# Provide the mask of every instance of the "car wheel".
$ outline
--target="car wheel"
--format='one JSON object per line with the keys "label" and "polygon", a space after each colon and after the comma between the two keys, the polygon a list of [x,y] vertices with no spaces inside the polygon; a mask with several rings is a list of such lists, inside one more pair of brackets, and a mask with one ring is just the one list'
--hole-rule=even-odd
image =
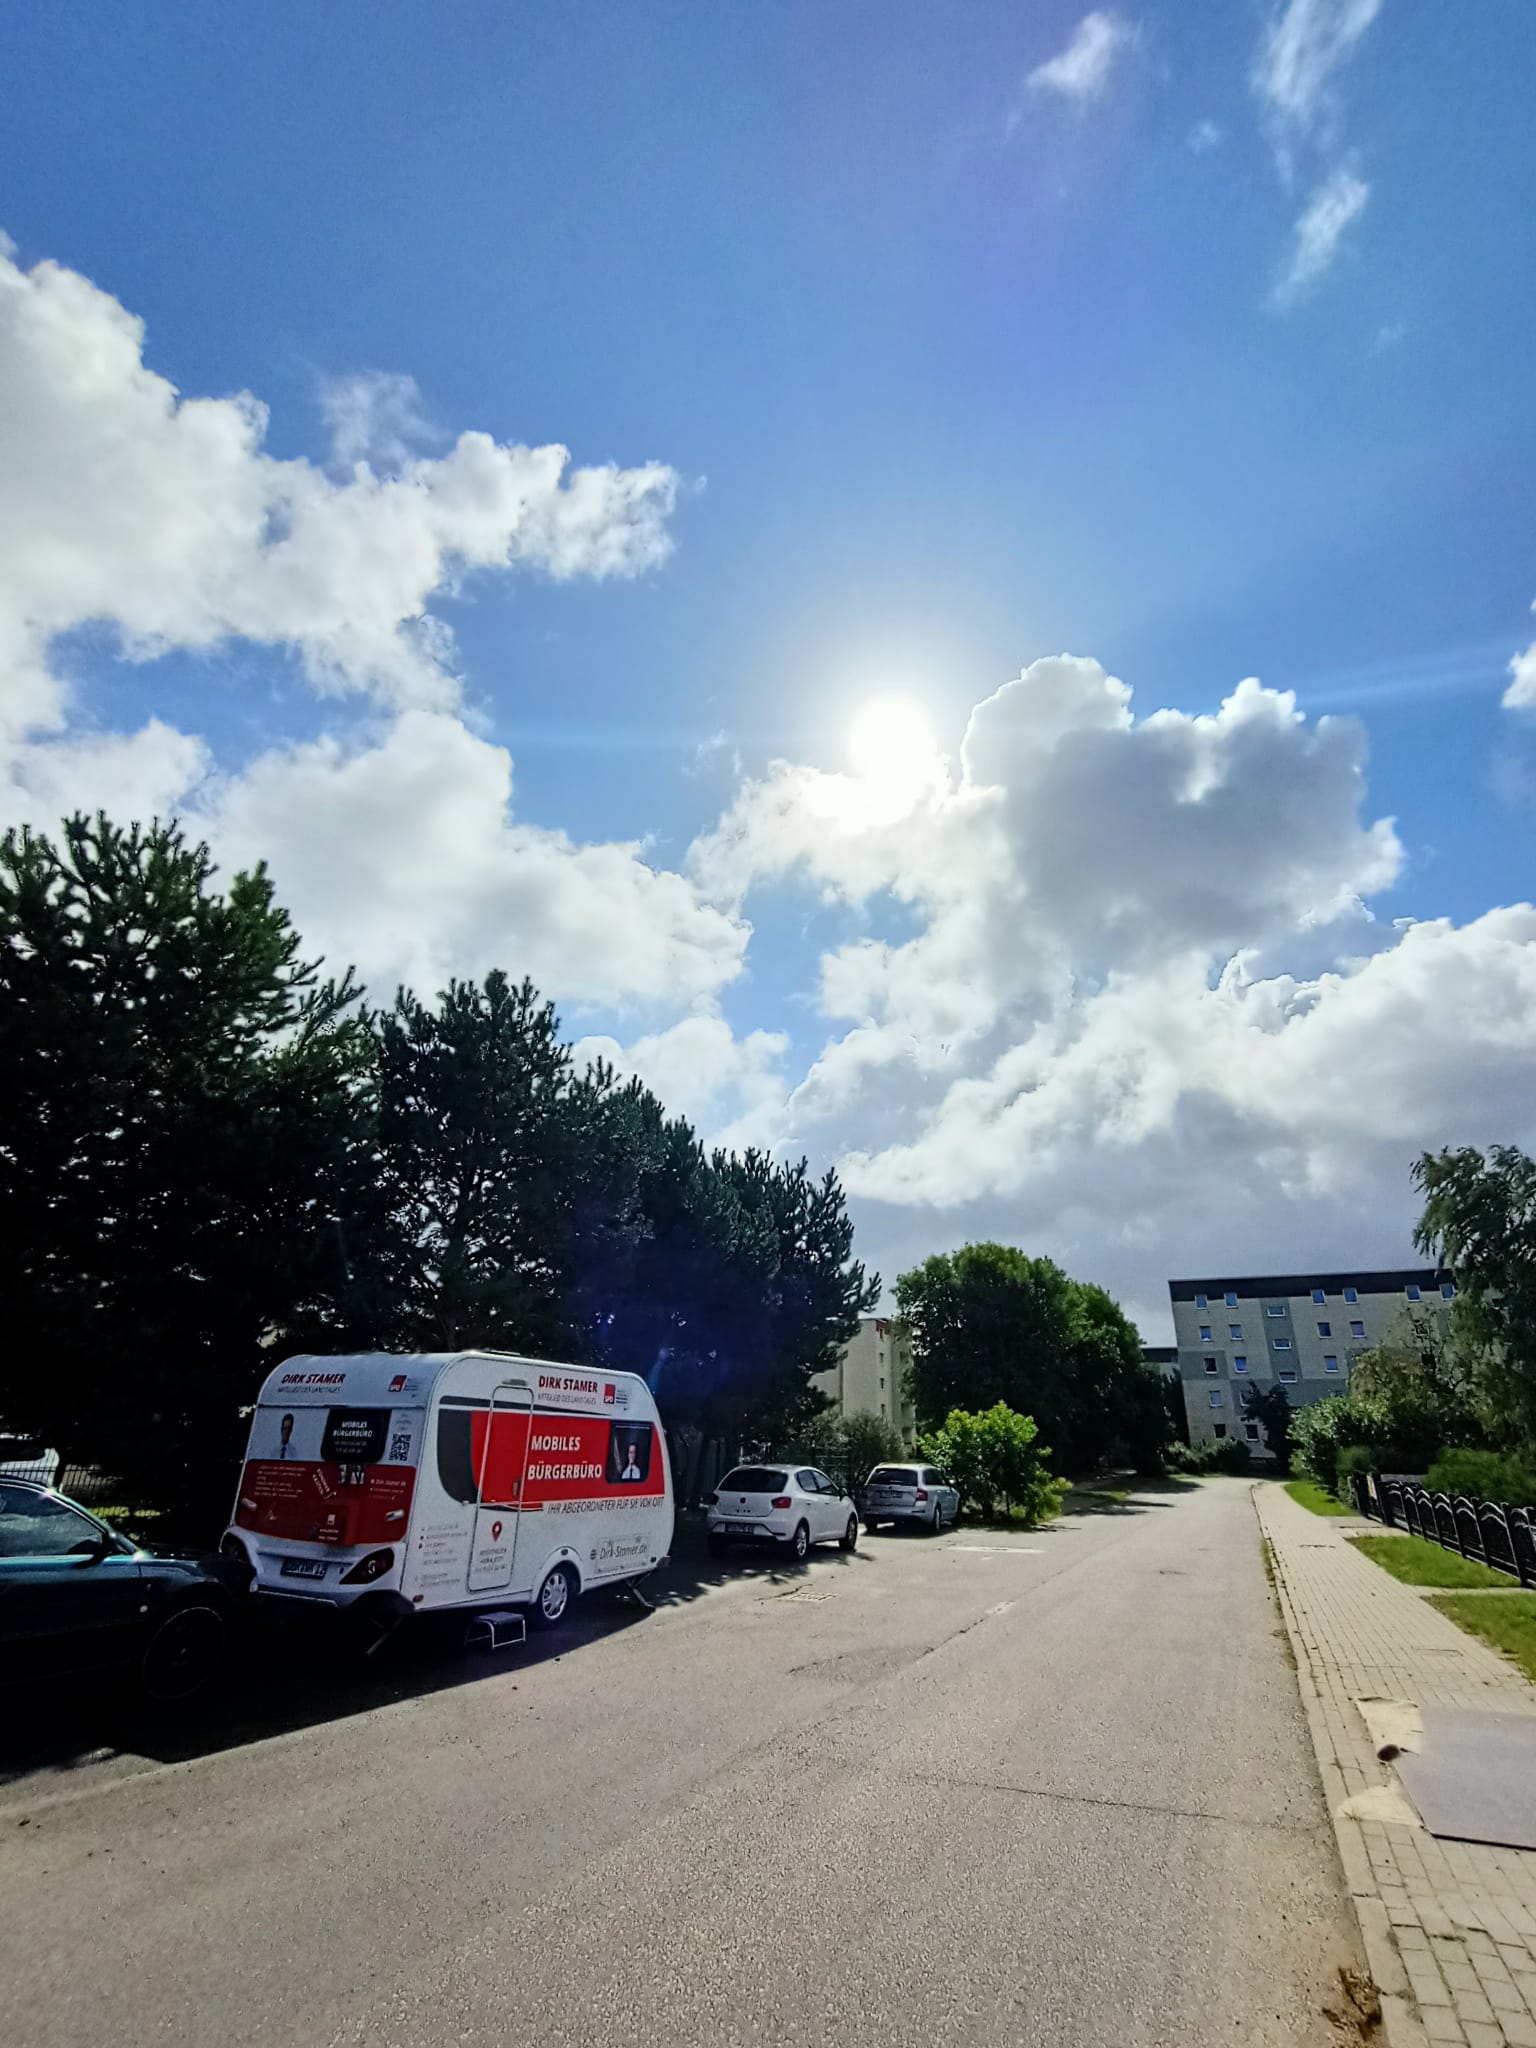
{"label": "car wheel", "polygon": [[174,1707],[188,1703],[209,1688],[222,1670],[227,1648],[227,1626],[223,1612],[212,1604],[186,1604],[160,1619],[144,1644],[139,1663],[139,1682],[144,1696],[157,1706]]}
{"label": "car wheel", "polygon": [[566,1620],[577,1591],[575,1575],[569,1564],[559,1563],[553,1567],[544,1580],[535,1599],[530,1617],[533,1627],[552,1631]]}
{"label": "car wheel", "polygon": [[802,1563],[806,1560],[810,1547],[810,1538],[808,1526],[803,1520],[797,1526],[790,1540],[791,1553],[796,1563]]}
{"label": "car wheel", "polygon": [[938,1535],[943,1533],[944,1527],[942,1504],[936,1502],[932,1521],[930,1527],[930,1533]]}
{"label": "car wheel", "polygon": [[858,1537],[858,1520],[856,1515],[850,1515],[840,1546],[843,1551],[851,1553],[856,1549]]}

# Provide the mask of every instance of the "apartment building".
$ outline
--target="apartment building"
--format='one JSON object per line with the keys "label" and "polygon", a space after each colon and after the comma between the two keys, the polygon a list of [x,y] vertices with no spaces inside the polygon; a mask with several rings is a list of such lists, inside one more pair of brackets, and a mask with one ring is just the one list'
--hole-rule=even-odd
{"label": "apartment building", "polygon": [[1456,1292],[1452,1275],[1430,1267],[1414,1269],[1232,1277],[1169,1281],[1179,1371],[1192,1444],[1239,1437],[1261,1457],[1268,1449],[1261,1426],[1244,1415],[1245,1387],[1282,1385],[1293,1406],[1302,1406],[1345,1389],[1354,1358],[1390,1336],[1405,1334],[1414,1313],[1443,1319]]}
{"label": "apartment building", "polygon": [[877,1414],[886,1418],[910,1444],[916,1429],[915,1413],[905,1389],[912,1355],[910,1336],[903,1322],[891,1318],[865,1317],[835,1367],[813,1379],[812,1384],[831,1398],[841,1414]]}

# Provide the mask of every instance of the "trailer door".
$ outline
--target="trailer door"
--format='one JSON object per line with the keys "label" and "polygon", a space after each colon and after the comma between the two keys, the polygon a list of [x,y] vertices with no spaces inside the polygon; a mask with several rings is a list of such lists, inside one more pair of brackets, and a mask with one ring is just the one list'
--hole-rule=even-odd
{"label": "trailer door", "polygon": [[533,1396],[526,1383],[508,1381],[494,1389],[475,1463],[476,1485],[475,1522],[466,1589],[475,1594],[501,1591],[511,1586],[531,1431]]}

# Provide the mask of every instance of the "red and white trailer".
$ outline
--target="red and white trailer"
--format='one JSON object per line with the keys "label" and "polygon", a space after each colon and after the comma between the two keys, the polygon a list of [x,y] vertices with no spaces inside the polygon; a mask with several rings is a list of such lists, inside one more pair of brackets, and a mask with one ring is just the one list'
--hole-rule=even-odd
{"label": "red and white trailer", "polygon": [[261,1389],[225,1549],[238,1545],[251,1562],[257,1595],[367,1610],[381,1623],[428,1611],[526,1608],[536,1625],[555,1626],[581,1592],[638,1579],[666,1562],[674,1527],[674,1496],[665,1439],[650,1389],[636,1376],[486,1352],[294,1358],[275,1368]]}

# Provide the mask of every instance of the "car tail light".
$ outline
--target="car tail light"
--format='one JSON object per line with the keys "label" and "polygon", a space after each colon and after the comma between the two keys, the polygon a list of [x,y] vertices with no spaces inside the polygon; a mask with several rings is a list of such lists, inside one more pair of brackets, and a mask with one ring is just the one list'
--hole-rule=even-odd
{"label": "car tail light", "polygon": [[915,1493],[915,1503],[922,1504],[927,1502],[929,1498],[928,1490],[924,1488],[918,1488]]}
{"label": "car tail light", "polygon": [[708,1494],[705,1505],[710,1506],[718,1505],[719,1495],[717,1491],[713,1491]]}
{"label": "car tail light", "polygon": [[781,1510],[790,1508],[793,1504],[791,1496],[785,1495],[772,1498],[770,1504],[772,1508]]}
{"label": "car tail light", "polygon": [[369,1583],[386,1573],[394,1564],[394,1551],[386,1548],[370,1552],[342,1574],[340,1584]]}
{"label": "car tail light", "polygon": [[220,1544],[220,1555],[250,1570],[251,1564],[249,1554],[245,1546],[237,1536],[230,1532],[224,1535]]}

